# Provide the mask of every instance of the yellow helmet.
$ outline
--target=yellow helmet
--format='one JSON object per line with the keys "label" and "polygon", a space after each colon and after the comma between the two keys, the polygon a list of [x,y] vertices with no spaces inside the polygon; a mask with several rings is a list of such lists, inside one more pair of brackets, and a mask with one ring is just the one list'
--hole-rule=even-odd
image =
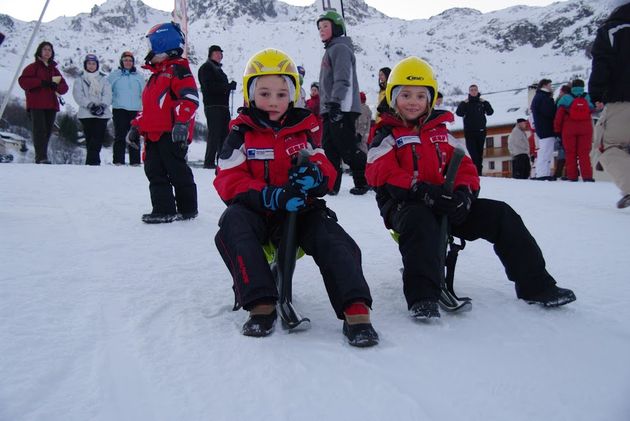
{"label": "yellow helmet", "polygon": [[299,75],[294,61],[284,52],[276,49],[265,49],[253,55],[249,60],[246,66],[243,76],[243,89],[244,99],[247,105],[250,105],[249,90],[249,85],[251,80],[256,77],[266,75],[285,75],[293,79],[295,87],[295,92],[292,99],[294,103],[299,99],[300,89]]}
{"label": "yellow helmet", "polygon": [[425,61],[415,56],[411,56],[402,60],[394,66],[388,78],[386,88],[386,99],[388,104],[393,108],[392,99],[392,90],[398,86],[423,86],[429,89],[431,97],[430,109],[434,107],[437,98],[438,86],[437,80],[435,79],[432,67]]}

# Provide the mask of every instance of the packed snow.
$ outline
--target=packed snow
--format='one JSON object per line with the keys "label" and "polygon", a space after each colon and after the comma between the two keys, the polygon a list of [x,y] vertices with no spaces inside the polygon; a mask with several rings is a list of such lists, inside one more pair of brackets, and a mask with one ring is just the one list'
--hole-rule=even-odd
{"label": "packed snow", "polygon": [[[473,299],[473,311],[458,315],[445,314],[435,323],[415,323],[407,314],[399,271],[401,257],[379,217],[373,193],[358,197],[349,194],[350,180],[346,175],[340,195],[327,199],[343,226],[362,248],[364,271],[374,296],[373,321],[382,342],[372,349],[355,349],[346,343],[327,298],[319,272],[309,256],[298,261],[294,284],[294,301],[301,312],[312,320],[311,330],[291,334],[279,327],[269,338],[257,339],[240,335],[246,312],[232,312],[231,278],[212,242],[224,206],[212,186],[213,171],[194,169],[199,195],[200,216],[195,220],[162,225],[143,225],[139,215],[150,210],[148,187],[142,168],[1,164],[2,200],[0,215],[2,269],[0,281],[0,421],[54,420],[75,421],[242,420],[526,420],[617,421],[630,419],[630,289],[627,244],[630,233],[630,211],[614,208],[619,192],[611,182],[575,183],[483,178],[481,196],[505,200],[518,210],[545,254],[549,269],[561,286],[573,289],[579,300],[564,307],[550,310],[519,301],[490,245],[481,240],[468,244],[460,256],[455,279],[458,292]],[[203,144],[193,145],[200,156]]]}

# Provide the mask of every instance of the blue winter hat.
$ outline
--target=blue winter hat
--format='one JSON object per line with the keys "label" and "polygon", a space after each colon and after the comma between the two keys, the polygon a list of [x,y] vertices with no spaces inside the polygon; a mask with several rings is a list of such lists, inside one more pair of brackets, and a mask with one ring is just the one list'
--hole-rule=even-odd
{"label": "blue winter hat", "polygon": [[150,44],[150,49],[153,54],[170,53],[183,54],[185,42],[185,37],[179,25],[174,22],[169,22],[156,25],[147,32],[146,37]]}

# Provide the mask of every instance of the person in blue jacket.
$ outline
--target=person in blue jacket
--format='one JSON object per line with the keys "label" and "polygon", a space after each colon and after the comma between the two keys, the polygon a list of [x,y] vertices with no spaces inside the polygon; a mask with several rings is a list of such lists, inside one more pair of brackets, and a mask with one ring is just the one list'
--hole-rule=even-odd
{"label": "person in blue jacket", "polygon": [[140,145],[136,144],[126,145],[125,140],[126,135],[130,128],[131,122],[142,108],[141,95],[145,85],[145,80],[143,76],[136,71],[135,64],[135,60],[133,54],[128,51],[122,53],[119,63],[119,68],[112,71],[108,78],[112,88],[113,119],[115,135],[115,141],[113,147],[113,163],[116,165],[125,165],[125,147],[127,147],[129,154],[129,163],[134,166],[140,166]]}

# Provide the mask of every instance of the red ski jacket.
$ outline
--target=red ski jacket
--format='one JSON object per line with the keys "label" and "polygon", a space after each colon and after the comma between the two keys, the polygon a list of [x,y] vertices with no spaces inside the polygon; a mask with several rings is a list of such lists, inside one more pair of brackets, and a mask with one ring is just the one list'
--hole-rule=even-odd
{"label": "red ski jacket", "polygon": [[37,109],[54,110],[59,111],[59,104],[56,93],[63,95],[68,91],[68,86],[63,76],[56,89],[42,86],[42,81],[52,82],[52,76],[62,76],[57,67],[57,63],[50,59],[48,66],[41,59],[36,59],[36,61],[28,65],[23,71],[18,80],[20,87],[25,90],[26,98],[26,110]]}
{"label": "red ski jacket", "polygon": [[[377,189],[377,200],[381,213],[385,217],[394,204],[407,200],[410,190],[414,184],[422,182],[439,185],[444,183],[444,177],[454,150],[453,143],[457,142],[448,132],[445,123],[454,121],[453,114],[447,111],[435,110],[421,128],[419,132],[411,127],[406,127],[401,120],[387,113],[382,113],[376,129],[376,134],[369,149],[365,176],[370,184]],[[455,177],[455,188],[466,187],[474,192],[479,190],[480,184],[476,168],[469,157],[465,156]]]}
{"label": "red ski jacket", "polygon": [[252,109],[242,107],[238,116],[230,122],[230,132],[220,153],[217,176],[214,181],[214,185],[221,199],[227,204],[240,201],[259,209],[260,193],[266,185],[281,186],[288,184],[288,172],[293,164],[293,159],[302,149],[307,151],[311,162],[317,164],[323,176],[327,177],[328,189],[333,189],[336,176],[336,171],[321,148],[313,146],[314,133],[317,133],[320,129],[317,119],[310,111],[298,108],[291,108],[277,127],[270,127],[263,124]]}
{"label": "red ski jacket", "polygon": [[189,135],[188,143],[191,142],[194,129],[194,116],[199,104],[197,86],[189,66],[188,60],[183,58],[170,58],[162,62],[152,65],[145,65],[141,67],[151,70],[152,74],[142,93],[142,110],[132,122],[134,126],[138,127],[140,134],[144,136],[146,140],[157,142],[163,133],[171,132],[175,123],[189,123]]}

